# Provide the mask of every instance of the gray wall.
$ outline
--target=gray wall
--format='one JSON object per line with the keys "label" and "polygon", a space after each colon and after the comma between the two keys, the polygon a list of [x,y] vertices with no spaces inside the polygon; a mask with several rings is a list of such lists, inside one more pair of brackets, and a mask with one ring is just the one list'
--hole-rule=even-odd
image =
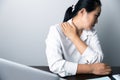
{"label": "gray wall", "polygon": [[[0,58],[3,58],[17,62],[28,65],[47,65],[47,62],[45,54],[45,39],[47,35],[50,25],[56,24],[57,23],[62,22],[63,18],[66,8],[73,4],[75,4],[77,0],[30,0],[0,0]],[[119,44],[120,39],[119,34],[120,36],[120,31],[119,33],[120,28],[119,14],[120,12],[118,8],[120,7],[119,3],[120,1],[118,0],[102,0],[103,5],[102,8],[102,13],[100,19],[99,17],[99,22],[96,26],[103,50],[103,51],[105,55],[104,62],[105,62],[113,66],[120,66],[120,64],[118,61],[120,60],[119,55],[120,57],[119,51],[120,53],[120,42]]]}
{"label": "gray wall", "polygon": [[119,11],[120,5],[119,6],[120,0],[102,0],[103,7],[102,8],[102,12],[101,16],[99,20],[98,26],[96,27],[98,31],[98,33],[101,43],[104,54],[105,54],[104,61],[105,62],[113,66],[120,66],[120,57],[119,59],[120,55],[120,33],[119,29],[120,31],[120,17],[119,13],[120,15],[120,9]]}

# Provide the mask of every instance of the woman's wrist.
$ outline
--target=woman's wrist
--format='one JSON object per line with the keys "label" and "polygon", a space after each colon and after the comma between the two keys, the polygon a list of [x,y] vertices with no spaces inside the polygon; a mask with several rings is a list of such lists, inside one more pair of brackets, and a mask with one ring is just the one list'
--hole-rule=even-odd
{"label": "woman's wrist", "polygon": [[70,38],[72,42],[74,42],[79,38],[78,35],[74,35]]}
{"label": "woman's wrist", "polygon": [[90,71],[89,72],[89,73],[93,74],[93,65],[95,64],[89,64]]}
{"label": "woman's wrist", "polygon": [[80,74],[81,73],[82,75],[82,73],[86,74],[90,74],[93,73],[92,66],[92,64],[78,64],[78,66],[77,73]]}

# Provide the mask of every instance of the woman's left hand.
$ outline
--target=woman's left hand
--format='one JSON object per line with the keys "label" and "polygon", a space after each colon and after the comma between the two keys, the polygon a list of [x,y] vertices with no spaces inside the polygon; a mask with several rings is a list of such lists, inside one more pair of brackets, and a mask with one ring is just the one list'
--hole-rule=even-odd
{"label": "woman's left hand", "polygon": [[68,22],[65,22],[61,24],[61,26],[62,30],[67,37],[72,40],[72,38],[73,40],[75,36],[79,36],[77,34],[77,30],[75,26],[70,25]]}

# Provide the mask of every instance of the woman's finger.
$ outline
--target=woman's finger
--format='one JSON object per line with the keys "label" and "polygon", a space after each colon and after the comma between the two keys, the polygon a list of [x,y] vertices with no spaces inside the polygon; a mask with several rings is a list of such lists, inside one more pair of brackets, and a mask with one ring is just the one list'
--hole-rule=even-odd
{"label": "woman's finger", "polygon": [[65,29],[65,24],[63,23],[61,23],[61,27],[63,32],[65,32],[66,28]]}

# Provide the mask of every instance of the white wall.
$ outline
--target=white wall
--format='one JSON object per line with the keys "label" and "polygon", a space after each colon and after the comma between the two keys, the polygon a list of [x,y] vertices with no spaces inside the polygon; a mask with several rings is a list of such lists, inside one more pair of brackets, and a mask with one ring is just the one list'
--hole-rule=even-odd
{"label": "white wall", "polygon": [[[0,58],[3,58],[14,61],[24,64],[29,65],[47,65],[47,62],[45,54],[45,39],[47,35],[50,25],[56,24],[57,23],[62,22],[64,14],[66,9],[77,1],[79,0],[76,0],[30,0],[0,0]],[[98,33],[105,56],[104,62],[108,63],[113,66],[119,65],[120,67],[120,63],[119,63],[115,61],[120,60],[119,58],[120,54],[119,55],[120,49],[120,42],[119,44],[120,39],[119,34],[120,36],[119,29],[120,31],[119,25],[120,27],[119,14],[120,12],[118,8],[120,7],[119,5],[120,1],[118,0],[112,1],[114,0],[102,0],[102,4],[103,4],[102,8],[102,12],[101,16],[99,20],[99,24],[96,27],[98,31]]]}
{"label": "white wall", "polygon": [[73,5],[71,3],[75,2],[74,1],[64,0],[0,0],[0,57],[3,58],[14,61],[24,64],[31,65],[47,65],[47,62],[45,54],[45,40],[49,27],[54,24],[61,22],[63,18],[65,10],[69,5]]}

